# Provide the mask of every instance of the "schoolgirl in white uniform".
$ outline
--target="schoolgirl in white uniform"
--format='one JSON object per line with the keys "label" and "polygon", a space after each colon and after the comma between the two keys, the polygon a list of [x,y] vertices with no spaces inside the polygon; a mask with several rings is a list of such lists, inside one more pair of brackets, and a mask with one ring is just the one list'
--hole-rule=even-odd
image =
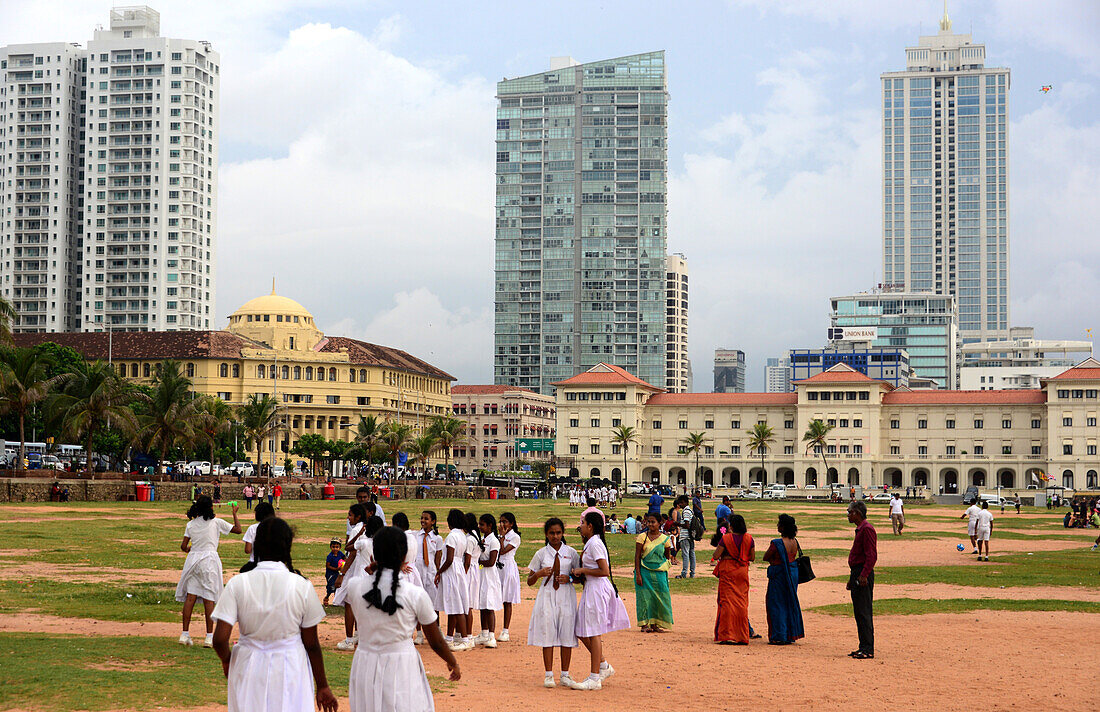
{"label": "schoolgirl in white uniform", "polygon": [[404,532],[407,540],[407,548],[406,559],[401,570],[401,577],[413,585],[423,588],[422,582],[419,574],[415,567],[415,562],[416,552],[415,548],[416,540],[416,533],[409,530],[409,521],[407,515],[402,512],[396,512],[392,518],[393,526]]}
{"label": "schoolgirl in white uniform", "polygon": [[351,584],[349,603],[361,625],[362,644],[356,650],[349,676],[349,700],[351,712],[433,712],[434,704],[422,661],[413,645],[411,635],[418,624],[422,627],[432,648],[447,664],[452,682],[460,679],[459,665],[440,634],[432,601],[424,589],[412,585],[399,575],[407,555],[407,537],[396,527],[384,527],[375,536],[375,552],[376,570],[373,576],[361,577]]}
{"label": "schoolgirl in white uniform", "polygon": [[[336,591],[333,597],[333,605],[344,606],[344,614],[346,638],[335,646],[339,650],[353,650],[357,641],[355,634],[355,620],[350,608],[345,605],[348,584],[353,580],[365,574],[372,556],[370,537],[372,533],[368,528],[370,522],[364,505],[356,503],[350,506],[348,514],[348,536],[346,546],[348,557],[344,564],[344,570],[336,579]],[[374,527],[374,532],[382,526],[379,520]]]}
{"label": "schoolgirl in white uniform", "polygon": [[540,586],[531,615],[527,639],[528,645],[542,647],[545,672],[544,687],[555,687],[553,676],[553,653],[555,647],[560,648],[561,668],[561,684],[570,688],[572,680],[569,671],[572,650],[578,643],[574,631],[577,609],[576,593],[571,581],[571,571],[580,566],[580,559],[575,549],[564,543],[564,523],[557,517],[545,521],[544,528],[546,545],[537,551],[529,564],[528,586]]}
{"label": "schoolgirl in white uniform", "polygon": [[502,534],[500,555],[499,560],[503,565],[500,571],[502,588],[503,612],[503,626],[501,634],[497,640],[501,642],[507,642],[510,638],[509,629],[514,605],[520,603],[520,576],[515,557],[521,541],[516,520],[512,512],[503,512],[500,517],[500,529]]}
{"label": "schoolgirl in white uniform", "polygon": [[495,632],[496,617],[495,612],[503,608],[500,574],[501,570],[497,565],[501,547],[497,531],[497,523],[492,514],[483,514],[479,520],[479,529],[482,535],[484,547],[479,557],[480,571],[480,594],[478,606],[480,613],[481,632],[475,642],[490,648],[497,647]]}
{"label": "schoolgirl in white uniform", "polygon": [[[442,609],[439,599],[439,589],[435,582],[436,573],[441,562],[443,546],[443,540],[438,533],[436,512],[426,509],[421,515],[420,521],[421,527],[415,534],[415,541],[414,552],[415,556],[414,565],[420,577],[422,585],[430,597],[437,612]],[[424,642],[423,631],[418,631],[415,642],[418,646]]]}
{"label": "schoolgirl in white uniform", "polygon": [[[338,702],[328,685],[316,626],[324,619],[325,613],[312,585],[293,568],[290,555],[293,533],[284,520],[272,516],[259,524],[255,541],[256,564],[254,569],[230,580],[212,615],[217,621],[213,645],[228,680],[228,712],[294,712],[313,709],[314,703],[326,712],[335,712]],[[229,640],[234,624],[239,625],[240,637],[236,646],[231,649]]]}
{"label": "schoolgirl in white uniform", "polygon": [[480,558],[484,550],[484,542],[482,541],[476,515],[470,511],[464,515],[467,537],[467,548],[470,555],[466,568],[469,606],[467,622],[467,635],[464,642],[472,649],[476,644],[472,631],[475,620],[475,612],[479,610],[481,580],[480,573]]}
{"label": "schoolgirl in white uniform", "polygon": [[467,616],[470,607],[469,590],[465,572],[472,552],[468,551],[465,527],[465,516],[459,509],[450,509],[447,518],[449,533],[444,543],[444,554],[435,578],[439,593],[440,610],[448,615],[446,639],[452,650],[470,650],[473,646],[467,646],[465,639],[468,631]]}
{"label": "schoolgirl in white uniform", "polygon": [[203,602],[206,625],[205,647],[212,647],[214,626],[211,615],[223,589],[223,568],[218,552],[219,536],[230,533],[240,534],[242,530],[238,518],[238,506],[232,508],[233,524],[214,516],[212,498],[201,494],[187,511],[190,520],[186,526],[180,549],[187,554],[175,594],[175,599],[184,604],[182,614],[182,632],[179,639],[180,644],[192,646],[189,630],[194,605],[200,598]]}
{"label": "schoolgirl in white uniform", "polygon": [[574,576],[585,575],[584,588],[577,611],[574,632],[591,654],[591,674],[585,681],[571,683],[572,689],[589,690],[599,690],[603,681],[614,674],[614,670],[607,662],[603,653],[602,636],[607,633],[632,627],[623,604],[611,578],[608,550],[604,538],[604,517],[598,512],[589,512],[583,519],[579,528],[585,543],[581,558],[581,567],[573,571]]}

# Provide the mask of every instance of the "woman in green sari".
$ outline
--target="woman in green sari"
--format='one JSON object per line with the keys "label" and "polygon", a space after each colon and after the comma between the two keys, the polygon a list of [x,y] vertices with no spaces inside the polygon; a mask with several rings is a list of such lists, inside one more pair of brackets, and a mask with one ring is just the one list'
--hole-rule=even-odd
{"label": "woman in green sari", "polygon": [[673,621],[668,575],[669,559],[674,558],[671,539],[660,531],[660,523],[657,515],[650,513],[643,518],[646,530],[636,538],[635,566],[636,616],[642,632],[661,632],[672,627]]}

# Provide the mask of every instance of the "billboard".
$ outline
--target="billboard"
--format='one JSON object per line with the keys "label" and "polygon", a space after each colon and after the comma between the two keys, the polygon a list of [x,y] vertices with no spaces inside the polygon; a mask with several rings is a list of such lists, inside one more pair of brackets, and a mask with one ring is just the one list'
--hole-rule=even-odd
{"label": "billboard", "polygon": [[850,327],[830,327],[828,330],[828,339],[830,342],[839,341],[875,341],[878,337],[877,327]]}

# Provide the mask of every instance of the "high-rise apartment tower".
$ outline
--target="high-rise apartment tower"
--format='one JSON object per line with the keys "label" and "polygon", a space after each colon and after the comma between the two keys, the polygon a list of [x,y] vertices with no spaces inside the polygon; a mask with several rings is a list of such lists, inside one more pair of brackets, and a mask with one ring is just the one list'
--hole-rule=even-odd
{"label": "high-rise apartment tower", "polygon": [[689,296],[688,269],[686,259],[683,254],[671,254],[666,256],[666,305],[665,309],[666,331],[666,375],[665,388],[670,392],[689,392],[691,385],[688,339],[688,306]]}
{"label": "high-rise apartment tower", "polygon": [[665,317],[667,87],[663,51],[582,64],[567,58],[553,58],[549,72],[501,81],[497,84],[495,341],[494,358],[495,382],[551,394],[551,385],[604,362],[612,363],[651,383],[666,383]]}

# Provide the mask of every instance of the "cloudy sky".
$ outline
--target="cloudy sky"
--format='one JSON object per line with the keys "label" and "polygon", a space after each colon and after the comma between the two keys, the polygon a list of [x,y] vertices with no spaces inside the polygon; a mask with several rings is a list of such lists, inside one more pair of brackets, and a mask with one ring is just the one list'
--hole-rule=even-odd
{"label": "cloudy sky", "polygon": [[[881,280],[879,73],[904,68],[904,48],[935,29],[943,6],[934,0],[730,0],[726,2],[623,2],[479,3],[324,0],[163,0],[152,5],[161,12],[163,35],[211,40],[222,55],[220,227],[217,306],[219,325],[241,302],[268,291],[274,275],[279,292],[303,302],[326,331],[405,348],[472,384],[492,380],[494,90],[499,78],[545,71],[550,56],[570,55],[583,62],[656,49],[666,50],[670,92],[670,251],[686,253],[691,268],[691,352],[697,390],[710,390],[713,348],[742,348],[749,358],[749,389],[762,389],[764,360],[793,347],[820,347],[825,337],[829,297],[869,288]],[[1012,323],[1036,326],[1039,338],[1084,338],[1085,328],[1100,329],[1100,4],[1091,0],[951,0],[955,30],[986,44],[988,65],[1011,67],[1010,187]],[[94,25],[107,22],[109,2],[39,0],[0,3],[0,43],[89,40]]]}

